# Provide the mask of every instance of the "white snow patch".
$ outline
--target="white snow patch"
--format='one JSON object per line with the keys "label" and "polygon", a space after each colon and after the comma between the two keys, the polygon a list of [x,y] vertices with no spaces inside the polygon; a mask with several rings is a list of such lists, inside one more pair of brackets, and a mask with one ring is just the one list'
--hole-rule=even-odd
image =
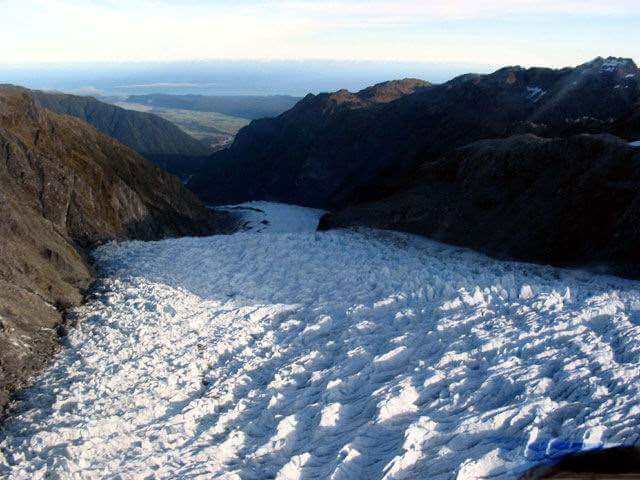
{"label": "white snow patch", "polygon": [[321,427],[334,427],[338,425],[342,411],[342,405],[339,403],[331,403],[323,408],[321,417],[319,425]]}
{"label": "white snow patch", "polygon": [[407,235],[369,230],[316,233],[314,228],[322,212],[281,205],[255,203],[243,211],[252,230],[233,235],[104,245],[95,255],[106,276],[91,301],[75,311],[84,321],[68,336],[68,346],[25,395],[16,412],[5,423],[0,442],[0,477],[11,479],[54,478],[384,479],[511,479],[531,465],[562,453],[608,445],[637,443],[640,424],[640,285],[635,282],[546,267],[496,261],[475,253]]}
{"label": "white snow patch", "polygon": [[539,101],[541,97],[545,95],[547,92],[541,88],[537,87],[533,86],[535,87],[527,87],[527,99],[530,100],[535,103],[535,102]]}
{"label": "white snow patch", "polygon": [[523,300],[528,300],[532,298],[533,298],[534,294],[531,286],[524,284],[526,285],[522,285],[520,291],[519,298]]}
{"label": "white snow patch", "polygon": [[628,65],[629,61],[625,59],[611,57],[606,59],[601,66],[601,70],[605,72],[612,72],[617,70],[617,69]]}
{"label": "white snow patch", "polygon": [[277,477],[276,475],[276,480],[302,480],[304,477],[304,468],[311,458],[311,455],[308,453],[303,453],[305,454],[293,456],[289,462],[279,471]]}
{"label": "white snow patch", "polygon": [[325,212],[321,210],[313,209],[291,205],[282,204],[260,201],[255,201],[235,206],[213,207],[212,208],[228,211],[241,216],[247,231],[278,233],[312,232],[317,228],[320,218]]}

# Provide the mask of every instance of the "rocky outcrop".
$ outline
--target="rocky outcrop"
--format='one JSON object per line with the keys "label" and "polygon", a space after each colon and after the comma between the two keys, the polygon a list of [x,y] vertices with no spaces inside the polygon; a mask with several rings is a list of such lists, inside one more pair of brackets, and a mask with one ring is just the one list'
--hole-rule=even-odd
{"label": "rocky outcrop", "polygon": [[129,110],[105,103],[91,97],[78,96],[52,92],[34,91],[32,94],[38,105],[54,112],[73,116],[87,122],[98,130],[124,144],[171,173],[184,176],[192,174],[202,166],[211,152],[201,142],[190,136],[172,123],[154,114]]}
{"label": "rocky outcrop", "polygon": [[87,248],[108,240],[140,239],[149,240],[178,235],[202,235],[232,231],[235,227],[232,217],[210,212],[173,176],[163,171],[128,148],[75,118],[59,115],[38,106],[27,89],[0,86],[0,238],[0,411],[6,403],[11,392],[25,384],[31,375],[43,366],[59,346],[59,333],[64,331],[62,312],[67,307],[79,304],[94,275],[86,256]]}
{"label": "rocky outcrop", "polygon": [[610,135],[585,135],[562,139],[546,139],[531,135],[516,136],[505,139],[480,141],[450,152],[437,161],[423,163],[412,177],[397,186],[399,192],[385,199],[353,206],[325,216],[321,221],[320,229],[362,226],[411,232],[449,243],[470,247],[497,257],[563,265],[580,265],[630,276],[640,275],[640,192],[640,150],[628,146],[626,142]]}
{"label": "rocky outcrop", "polygon": [[449,151],[482,139],[501,138],[527,133],[548,137],[616,131],[618,121],[629,115],[640,102],[640,71],[631,59],[598,58],[579,67],[560,69],[507,67],[488,75],[464,75],[444,84],[431,86],[407,80],[355,93],[345,91],[306,97],[292,109],[276,118],[255,121],[240,131],[232,147],[215,155],[202,174],[192,180],[189,185],[200,197],[210,202],[221,204],[256,199],[268,199],[316,207],[333,209],[384,197],[393,192],[396,183],[424,161],[433,161]]}
{"label": "rocky outcrop", "polygon": [[616,447],[579,452],[567,455],[549,464],[535,467],[523,474],[519,480],[550,480],[554,479],[573,480],[591,480],[636,479],[640,478],[640,448],[631,446]]}
{"label": "rocky outcrop", "polygon": [[412,94],[417,91],[432,86],[430,83],[423,80],[412,78],[407,78],[400,80],[394,80],[380,83],[362,90],[355,95],[362,101],[373,103],[388,103],[408,95]]}
{"label": "rocky outcrop", "polygon": [[617,121],[611,129],[611,132],[623,138],[636,142],[640,141],[640,101],[634,108]]}

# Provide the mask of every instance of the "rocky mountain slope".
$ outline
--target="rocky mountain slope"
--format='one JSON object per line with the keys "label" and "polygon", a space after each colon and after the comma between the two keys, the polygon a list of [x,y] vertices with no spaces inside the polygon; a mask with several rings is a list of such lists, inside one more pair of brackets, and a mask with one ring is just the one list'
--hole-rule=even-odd
{"label": "rocky mountain slope", "polygon": [[411,81],[395,95],[371,95],[371,90],[389,90],[388,84],[354,94],[345,91],[306,97],[292,109],[276,118],[255,121],[240,132],[231,148],[214,156],[203,175],[193,179],[189,186],[202,198],[212,203],[225,203],[256,199],[269,199],[323,208],[337,208],[383,197],[393,192],[398,183],[422,162],[436,160],[445,153],[478,140],[530,133],[545,137],[566,136],[579,133],[615,132],[622,135],[634,133],[628,128],[637,121],[637,106],[640,99],[640,72],[632,60],[609,57],[597,59],[577,67],[560,69],[507,67],[488,75],[464,75],[441,85],[429,86]]}
{"label": "rocky mountain slope", "polygon": [[349,207],[336,213],[326,215],[321,222],[321,229],[350,226],[363,226],[412,232],[449,243],[471,247],[498,257],[557,264],[613,268],[618,274],[640,276],[640,252],[637,247],[640,235],[640,150],[613,136],[584,134],[563,139],[544,139],[530,134],[499,140],[485,140],[462,147],[447,154],[437,162],[425,162],[411,179],[407,178],[397,193],[384,199]]}
{"label": "rocky mountain slope", "polygon": [[161,170],[128,148],[75,118],[59,115],[39,107],[29,90],[4,85],[0,90],[0,244],[0,410],[5,406],[11,392],[20,387],[41,367],[58,347],[60,334],[65,330],[61,312],[65,307],[80,304],[83,293],[92,282],[93,272],[86,253],[89,247],[113,239],[156,239],[168,236],[210,234],[234,229],[233,220],[225,215],[211,213],[173,176]]}
{"label": "rocky mountain slope", "polygon": [[[337,192],[350,190],[366,181],[385,164],[391,162],[386,147],[380,148],[383,143],[401,150],[401,136],[397,129],[384,127],[392,120],[383,114],[384,107],[412,92],[429,89],[429,83],[412,79],[378,84],[354,94],[345,90],[317,95],[308,95],[291,109],[274,119],[257,119],[239,132],[231,148],[215,154],[210,167],[191,181],[190,186],[200,197],[211,203],[235,203],[252,199],[270,199],[301,205],[327,207]],[[378,129],[385,133],[372,133]]]}
{"label": "rocky mountain slope", "polygon": [[33,96],[39,105],[60,114],[71,115],[88,123],[103,133],[117,140],[172,173],[180,175],[190,175],[203,164],[210,152],[205,145],[188,135],[172,123],[154,114],[129,110],[105,103],[91,97],[78,96],[52,92],[34,91]]}

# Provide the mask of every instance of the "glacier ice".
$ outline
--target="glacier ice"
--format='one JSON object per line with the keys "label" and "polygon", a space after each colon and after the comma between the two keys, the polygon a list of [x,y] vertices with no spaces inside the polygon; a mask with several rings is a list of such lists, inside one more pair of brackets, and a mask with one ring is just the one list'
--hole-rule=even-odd
{"label": "glacier ice", "polygon": [[548,267],[497,261],[472,252],[404,234],[369,230],[314,232],[321,211],[256,202],[246,212],[249,230],[235,235],[107,244],[94,253],[105,276],[87,304],[74,311],[81,321],[68,337],[68,345],[22,398],[0,435],[0,476],[12,479],[52,478],[397,479],[441,479],[512,478],[531,465],[570,451],[637,442],[640,422],[640,290],[637,282]]}

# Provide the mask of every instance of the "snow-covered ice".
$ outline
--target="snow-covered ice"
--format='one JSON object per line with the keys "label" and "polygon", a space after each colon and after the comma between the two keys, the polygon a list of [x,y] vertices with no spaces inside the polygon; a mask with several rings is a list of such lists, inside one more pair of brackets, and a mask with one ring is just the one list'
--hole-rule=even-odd
{"label": "snow-covered ice", "polygon": [[76,312],[82,322],[68,337],[68,346],[26,394],[0,436],[0,476],[12,479],[65,478],[342,479],[438,479],[515,478],[523,468],[568,451],[639,442],[640,427],[640,283],[547,267],[496,261],[475,253],[404,234],[368,230],[316,233],[313,229],[321,212],[256,202],[245,208],[249,230],[235,235],[105,245],[95,255],[106,275],[93,298]]}
{"label": "snow-covered ice", "polygon": [[236,206],[218,208],[234,213],[241,213],[246,230],[251,230],[257,233],[267,232],[272,233],[295,233],[312,232],[316,229],[320,217],[325,213],[321,210],[313,209],[291,205],[273,204],[265,202],[255,201]]}
{"label": "snow-covered ice", "polygon": [[604,72],[613,72],[620,68],[627,67],[631,62],[627,59],[610,57],[610,58],[605,59],[600,69]]}
{"label": "snow-covered ice", "polygon": [[540,100],[547,92],[546,91],[539,87],[533,86],[535,87],[527,87],[527,99],[528,99],[535,103],[536,102]]}

